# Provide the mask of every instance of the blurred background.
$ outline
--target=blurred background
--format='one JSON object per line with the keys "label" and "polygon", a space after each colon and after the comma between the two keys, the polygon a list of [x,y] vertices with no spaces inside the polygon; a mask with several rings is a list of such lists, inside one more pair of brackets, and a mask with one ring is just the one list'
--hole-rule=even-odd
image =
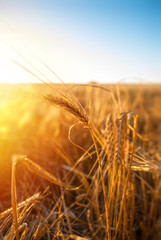
{"label": "blurred background", "polygon": [[116,83],[120,82],[141,83],[161,83],[161,49],[160,45],[161,39],[161,2],[158,0],[133,0],[129,1],[125,0],[67,0],[48,0],[44,1],[18,0],[0,0],[0,82],[15,83],[23,82],[25,83],[38,82],[38,80],[13,63],[12,59],[28,68],[39,76],[39,70],[53,82],[60,82],[45,66],[44,63],[48,65],[65,83],[86,83],[92,81],[103,83]]}

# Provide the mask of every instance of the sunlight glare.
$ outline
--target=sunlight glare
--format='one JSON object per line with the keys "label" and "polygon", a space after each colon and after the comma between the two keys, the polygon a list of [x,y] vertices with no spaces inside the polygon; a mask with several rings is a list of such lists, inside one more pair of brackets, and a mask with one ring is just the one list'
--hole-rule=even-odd
{"label": "sunlight glare", "polygon": [[24,75],[12,61],[9,57],[7,57],[1,50],[0,53],[0,83],[20,83],[24,82]]}

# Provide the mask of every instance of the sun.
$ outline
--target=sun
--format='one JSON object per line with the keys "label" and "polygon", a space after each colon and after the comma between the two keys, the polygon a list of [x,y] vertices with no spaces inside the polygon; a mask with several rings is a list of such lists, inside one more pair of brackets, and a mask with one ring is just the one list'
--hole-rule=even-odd
{"label": "sun", "polygon": [[24,79],[25,77],[21,70],[22,69],[18,69],[18,66],[15,65],[9,57],[8,55],[8,57],[0,51],[0,83],[20,83],[24,82]]}
{"label": "sun", "polygon": [[18,44],[20,43],[15,43],[14,38],[13,39],[11,34],[11,36],[5,36],[5,31],[3,35],[3,39],[1,35],[0,36],[0,84],[2,83],[13,84],[24,83],[28,83],[32,82],[29,76],[29,74],[27,75],[25,71],[19,66],[14,63],[14,61],[16,61],[21,64],[24,64],[21,58],[19,57],[17,53],[20,52],[23,54],[21,55],[25,54],[24,47],[23,48]]}

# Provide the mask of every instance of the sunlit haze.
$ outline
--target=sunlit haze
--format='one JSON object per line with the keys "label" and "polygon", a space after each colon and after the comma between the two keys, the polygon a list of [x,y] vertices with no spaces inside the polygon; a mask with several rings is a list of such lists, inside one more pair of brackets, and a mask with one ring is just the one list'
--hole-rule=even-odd
{"label": "sunlit haze", "polygon": [[[40,81],[13,62],[13,60],[24,66],[47,82],[49,78],[53,82],[59,82],[59,80],[46,68],[44,64],[50,67],[64,82],[83,83],[94,81],[104,83],[116,83],[127,80],[137,82],[142,81],[146,83],[161,83],[161,48],[160,44],[161,40],[161,2],[154,0],[136,0],[128,1],[122,0],[112,1],[108,0],[104,1],[88,0],[62,0],[58,1],[54,0],[40,1],[10,0],[0,0],[0,83],[18,83],[22,82],[27,83]],[[40,70],[43,75],[40,74]]]}

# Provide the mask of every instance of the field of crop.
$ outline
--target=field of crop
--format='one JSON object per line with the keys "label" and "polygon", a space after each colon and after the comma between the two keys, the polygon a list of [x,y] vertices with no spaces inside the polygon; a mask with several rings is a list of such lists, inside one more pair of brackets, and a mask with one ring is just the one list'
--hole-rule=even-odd
{"label": "field of crop", "polygon": [[96,83],[86,85],[40,84],[0,85],[0,239],[10,240],[37,239],[51,240],[52,239],[99,240],[103,239],[114,240],[122,239],[155,240],[161,239],[161,109],[161,85],[100,85]]}

